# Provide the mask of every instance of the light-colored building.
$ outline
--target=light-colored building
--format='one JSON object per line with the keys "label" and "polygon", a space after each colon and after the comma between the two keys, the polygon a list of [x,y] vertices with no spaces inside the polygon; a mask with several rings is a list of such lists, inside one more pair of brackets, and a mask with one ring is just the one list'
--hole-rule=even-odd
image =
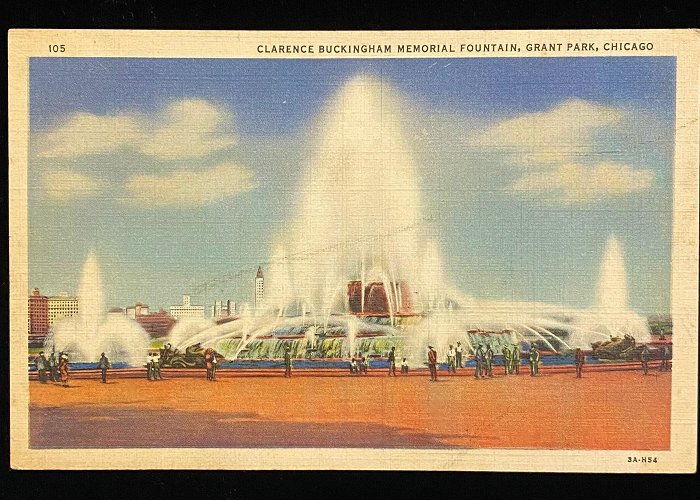
{"label": "light-colored building", "polygon": [[48,317],[49,325],[52,325],[63,318],[75,316],[79,314],[79,302],[77,297],[71,296],[64,292],[56,296],[50,296],[47,301],[48,309]]}
{"label": "light-colored building", "polygon": [[136,319],[138,316],[147,315],[149,314],[149,306],[145,304],[140,303],[136,303],[136,304],[132,306],[128,306],[125,311],[126,316],[132,319]]}
{"label": "light-colored building", "polygon": [[124,317],[125,315],[125,310],[121,308],[117,307],[113,307],[115,308],[111,308],[108,312],[108,317]]}
{"label": "light-colored building", "polygon": [[259,267],[256,275],[255,282],[255,309],[262,307],[264,299],[264,278],[262,270],[260,266]]}
{"label": "light-colored building", "polygon": [[236,312],[236,303],[228,299],[225,304],[221,301],[217,300],[211,308],[211,316],[215,319],[217,319],[235,316]]}
{"label": "light-colored building", "polygon": [[174,318],[178,319],[183,318],[199,318],[204,317],[205,307],[204,305],[192,305],[190,295],[183,295],[182,305],[170,305],[170,315]]}

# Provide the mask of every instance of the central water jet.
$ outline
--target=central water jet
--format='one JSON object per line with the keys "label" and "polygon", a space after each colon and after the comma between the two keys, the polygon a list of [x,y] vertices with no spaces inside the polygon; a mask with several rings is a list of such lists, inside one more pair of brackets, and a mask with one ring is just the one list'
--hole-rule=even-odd
{"label": "central water jet", "polygon": [[346,83],[325,109],[317,123],[315,144],[299,191],[301,195],[293,218],[275,244],[269,278],[269,306],[283,311],[298,302],[307,304],[311,315],[347,312],[344,296],[337,291],[345,290],[350,280],[385,283],[391,314],[398,311],[394,293],[389,293],[390,284],[407,283],[414,292],[422,290],[422,273],[418,261],[430,245],[424,234],[421,196],[414,158],[404,133],[401,115],[404,104],[394,89],[374,77],[360,75]]}

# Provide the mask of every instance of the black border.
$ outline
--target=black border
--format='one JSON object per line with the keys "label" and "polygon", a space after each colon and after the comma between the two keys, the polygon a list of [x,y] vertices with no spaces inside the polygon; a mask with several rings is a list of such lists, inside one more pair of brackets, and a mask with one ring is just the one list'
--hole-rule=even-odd
{"label": "black border", "polygon": [[9,0],[8,27],[25,28],[77,28],[200,29],[341,30],[478,29],[571,29],[596,28],[700,28],[698,2],[677,0],[615,3],[599,1],[508,2],[504,0],[478,1],[461,0],[405,1],[396,6],[370,0],[351,1],[295,2],[290,0],[238,1],[207,0],[178,2],[163,0]]}
{"label": "black border", "polygon": [[[283,0],[244,2],[209,0],[180,2],[161,0],[11,0],[6,6],[5,28],[193,29],[294,30],[380,30],[470,29],[700,28],[699,2],[644,2],[613,5],[609,2],[553,2],[549,5],[529,1],[517,4],[499,0],[472,2],[467,0],[404,2],[397,6],[388,6],[375,1],[299,3]],[[5,401],[2,407],[5,429],[2,441],[1,490],[8,498],[144,498],[308,498],[329,496],[418,498],[459,497],[486,498],[531,497],[598,498],[606,496],[636,498],[657,497],[661,498],[694,497],[696,475],[568,474],[421,472],[350,472],[142,471],[98,472],[34,471],[10,471],[9,466],[9,371],[2,369],[0,374]],[[1,294],[4,304],[2,318],[7,326],[9,317],[9,265],[7,258],[2,261],[3,280]],[[0,337],[3,367],[10,366],[7,333]],[[1,197],[4,211],[1,227],[7,234],[7,197]],[[362,467],[362,450],[357,450],[357,464]]]}

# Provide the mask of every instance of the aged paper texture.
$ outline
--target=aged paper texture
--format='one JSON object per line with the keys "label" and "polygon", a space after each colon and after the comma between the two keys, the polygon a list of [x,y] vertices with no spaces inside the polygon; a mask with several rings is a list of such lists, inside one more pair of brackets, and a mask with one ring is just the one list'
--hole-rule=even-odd
{"label": "aged paper texture", "polygon": [[233,32],[13,30],[9,34],[11,350],[11,464],[21,469],[349,469],[615,472],[692,472],[696,468],[698,225],[698,33],[692,30],[447,32]]}

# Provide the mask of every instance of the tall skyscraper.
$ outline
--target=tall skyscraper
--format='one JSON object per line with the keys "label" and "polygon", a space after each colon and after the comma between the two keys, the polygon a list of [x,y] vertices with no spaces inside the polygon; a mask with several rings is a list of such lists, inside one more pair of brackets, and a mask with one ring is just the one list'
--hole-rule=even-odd
{"label": "tall skyscraper", "polygon": [[34,288],[28,300],[28,333],[30,345],[41,345],[46,337],[48,332],[49,325],[48,308],[48,297],[41,295],[39,288]]}
{"label": "tall skyscraper", "polygon": [[255,308],[257,309],[261,307],[263,303],[264,297],[264,278],[261,266],[259,266],[256,276],[255,281]]}

